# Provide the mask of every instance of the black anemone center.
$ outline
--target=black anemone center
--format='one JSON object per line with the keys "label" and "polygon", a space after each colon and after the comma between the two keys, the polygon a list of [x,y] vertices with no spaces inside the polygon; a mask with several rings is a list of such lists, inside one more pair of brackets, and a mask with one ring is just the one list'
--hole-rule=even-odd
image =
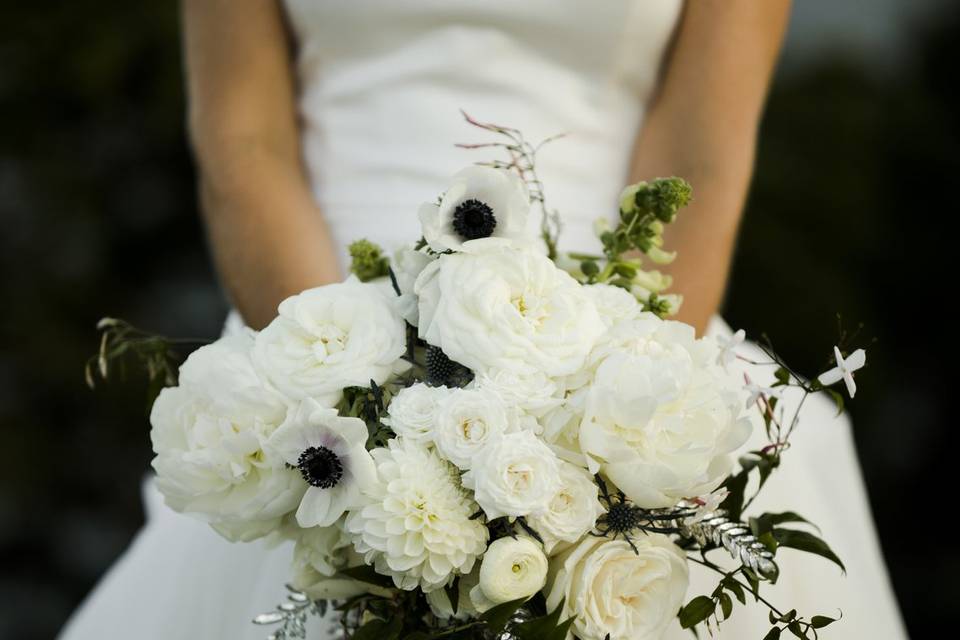
{"label": "black anemone center", "polygon": [[485,203],[475,199],[468,199],[458,205],[453,214],[453,228],[460,235],[469,240],[491,236],[496,226],[497,222],[492,209]]}
{"label": "black anemone center", "polygon": [[338,456],[326,447],[321,446],[307,448],[299,457],[297,467],[305,481],[312,486],[326,489],[334,487],[339,482],[343,475],[343,466]]}

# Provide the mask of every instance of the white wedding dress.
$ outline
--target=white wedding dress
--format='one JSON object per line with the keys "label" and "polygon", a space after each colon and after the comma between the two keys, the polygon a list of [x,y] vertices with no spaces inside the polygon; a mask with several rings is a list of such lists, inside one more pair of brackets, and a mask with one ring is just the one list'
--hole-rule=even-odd
{"label": "white wedding dress", "polygon": [[[489,141],[492,135],[465,124],[460,108],[481,120],[519,128],[532,142],[563,131],[569,135],[543,148],[538,165],[550,202],[563,213],[562,248],[596,250],[591,224],[596,217],[615,214],[618,193],[626,181],[629,153],[659,75],[660,63],[682,9],[680,0],[537,1],[395,0],[288,0],[286,4],[297,43],[304,153],[317,198],[339,246],[363,236],[390,248],[418,237],[417,205],[440,194],[450,174],[473,162],[496,157],[496,150],[467,151],[453,143]],[[269,630],[252,626],[248,620],[282,601],[292,548],[225,542],[203,524],[170,511],[149,481],[144,488],[148,523],[65,628],[63,640],[204,638],[237,640],[264,638]],[[756,506],[758,510],[795,510],[814,521],[849,569],[846,577],[828,561],[785,549],[779,556],[782,579],[766,593],[769,599],[807,615],[843,612],[844,620],[827,630],[827,637],[854,639],[896,639],[906,637],[881,557],[846,417],[837,417],[827,402],[809,402],[793,447]],[[720,638],[761,638],[769,627],[765,608],[739,608],[721,628]],[[716,583],[712,574],[692,568],[690,595],[709,593]],[[768,381],[770,369],[748,368],[754,381]],[[676,625],[667,638],[691,638]],[[730,331],[716,318],[711,332]],[[757,430],[751,446],[762,444],[762,430]],[[315,637],[330,637],[318,622]]]}

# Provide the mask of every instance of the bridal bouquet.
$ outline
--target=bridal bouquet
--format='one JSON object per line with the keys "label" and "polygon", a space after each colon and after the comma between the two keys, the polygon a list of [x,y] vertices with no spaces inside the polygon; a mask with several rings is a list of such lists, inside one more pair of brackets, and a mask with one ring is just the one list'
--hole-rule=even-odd
{"label": "bridal bouquet", "polygon": [[[422,237],[388,258],[380,247],[361,239],[350,246],[353,273],[343,282],[307,290],[280,303],[278,316],[260,332],[242,329],[194,351],[176,372],[170,342],[142,334],[121,321],[105,320],[99,370],[105,378],[109,363],[133,346],[163,387],[151,408],[156,483],[171,508],[204,520],[228,541],[295,540],[289,600],[254,622],[276,625],[272,638],[304,637],[308,616],[337,611],[347,638],[484,638],[634,640],[658,638],[677,617],[683,627],[718,625],[733,614],[734,601],[770,607],[771,639],[786,631],[810,639],[834,619],[778,609],[759,597],[760,584],[777,580],[777,548],[790,547],[839,561],[798,515],[786,510],[740,521],[741,512],[780,462],[796,422],[778,409],[778,400],[788,386],[810,395],[844,379],[863,362],[862,350],[845,359],[838,349],[835,368],[811,383],[766,351],[777,368],[777,385],[764,389],[729,372],[743,337],[698,338],[692,327],[666,318],[680,305],[667,276],[644,266],[673,259],[662,247],[662,232],[692,196],[688,183],[676,178],[640,182],[623,190],[617,224],[599,224],[596,255],[562,254],[557,249],[558,217],[547,208],[534,163],[536,149],[510,128],[480,125],[506,139],[484,146],[504,147],[511,159],[461,170],[438,200],[419,209]],[[746,411],[758,409],[770,446],[738,456],[752,428]],[[694,565],[719,576],[714,592],[688,597],[688,573]],[[532,205],[542,209],[539,239],[527,229]]]}

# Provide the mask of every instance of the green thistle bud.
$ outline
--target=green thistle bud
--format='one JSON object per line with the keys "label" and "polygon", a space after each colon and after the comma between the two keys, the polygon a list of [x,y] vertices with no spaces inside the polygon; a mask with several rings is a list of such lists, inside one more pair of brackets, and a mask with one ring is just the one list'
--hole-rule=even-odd
{"label": "green thistle bud", "polygon": [[350,270],[354,274],[363,282],[365,282],[388,275],[389,269],[389,259],[383,255],[382,250],[379,246],[365,239],[361,239],[350,244],[348,250],[352,260]]}

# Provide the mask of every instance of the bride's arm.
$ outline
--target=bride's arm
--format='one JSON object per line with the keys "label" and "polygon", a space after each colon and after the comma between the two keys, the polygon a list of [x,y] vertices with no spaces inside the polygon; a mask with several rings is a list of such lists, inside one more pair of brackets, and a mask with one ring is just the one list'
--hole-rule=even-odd
{"label": "bride's arm", "polygon": [[678,259],[666,269],[674,278],[673,291],[684,294],[684,302],[678,318],[704,331],[711,315],[719,309],[726,284],[739,221],[752,172],[757,131],[770,77],[783,37],[789,12],[789,0],[694,0],[687,3],[671,54],[667,62],[659,94],[638,137],[631,172],[633,180],[675,175],[688,179],[694,188],[694,202],[681,213],[665,234],[666,248],[679,251]]}
{"label": "bride's arm", "polygon": [[216,265],[228,294],[249,325],[260,328],[271,320],[281,299],[307,288],[340,279],[336,256],[328,230],[310,192],[301,158],[289,44],[279,0],[183,0],[183,20],[189,107],[189,131],[198,166],[201,204]]}

